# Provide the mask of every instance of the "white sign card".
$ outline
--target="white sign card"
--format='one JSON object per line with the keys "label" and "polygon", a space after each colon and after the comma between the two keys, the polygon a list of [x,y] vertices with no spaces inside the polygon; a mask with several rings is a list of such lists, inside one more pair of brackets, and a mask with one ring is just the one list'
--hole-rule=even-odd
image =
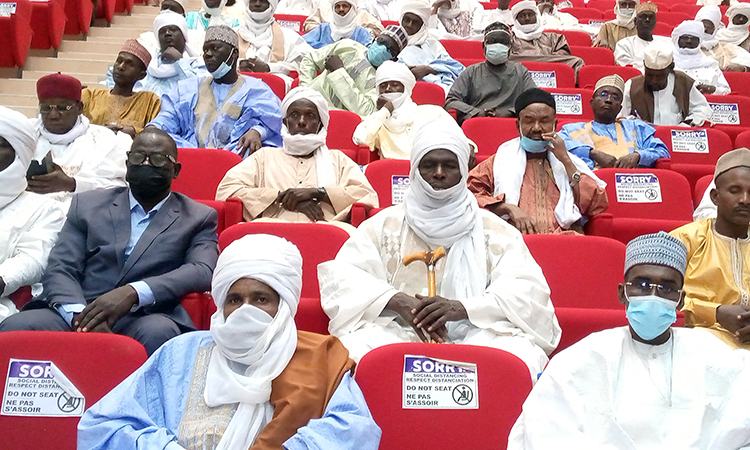
{"label": "white sign card", "polygon": [[43,361],[10,359],[9,367],[4,390],[0,414],[8,416],[60,417],[73,416],[81,416],[85,408],[85,399],[80,392],[51,361]]}
{"label": "white sign card", "polygon": [[17,3],[10,3],[6,2],[4,3],[0,3],[0,17],[9,17],[13,14],[15,14],[17,6]]}
{"label": "white sign card", "polygon": [[537,87],[542,88],[557,88],[556,71],[529,71],[530,74]]}
{"label": "white sign card", "polygon": [[617,201],[623,203],[658,203],[662,202],[662,198],[659,180],[654,174],[644,173],[627,173],[625,174],[615,174],[615,182]]}
{"label": "white sign card", "polygon": [[709,104],[713,110],[713,114],[711,120],[712,124],[722,124],[739,125],[740,121],[739,110],[738,104],[734,103],[709,103]]}
{"label": "white sign card", "polygon": [[552,93],[556,104],[556,114],[575,115],[582,115],[583,106],[581,94],[568,94]]}
{"label": "white sign card", "polygon": [[673,152],[702,153],[709,153],[709,144],[706,130],[671,130],[672,148]]}
{"label": "white sign card", "polygon": [[410,184],[410,180],[408,175],[392,175],[392,181],[391,194],[392,204],[395,205],[403,203],[405,195],[408,189]]}
{"label": "white sign card", "polygon": [[277,24],[278,23],[280,27],[285,28],[291,29],[297,32],[298,31],[300,30],[300,25],[301,25],[299,21],[285,20],[277,20]]}
{"label": "white sign card", "polygon": [[476,364],[462,362],[450,361],[423,356],[404,355],[402,409],[478,409],[477,369]]}

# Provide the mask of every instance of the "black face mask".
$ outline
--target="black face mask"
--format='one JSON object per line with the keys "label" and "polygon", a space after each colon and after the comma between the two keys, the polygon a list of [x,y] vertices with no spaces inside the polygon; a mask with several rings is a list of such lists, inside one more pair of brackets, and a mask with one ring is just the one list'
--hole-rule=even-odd
{"label": "black face mask", "polygon": [[172,175],[167,167],[163,167],[159,168],[148,165],[129,165],[127,169],[126,178],[134,197],[146,200],[155,199],[167,193],[171,187]]}

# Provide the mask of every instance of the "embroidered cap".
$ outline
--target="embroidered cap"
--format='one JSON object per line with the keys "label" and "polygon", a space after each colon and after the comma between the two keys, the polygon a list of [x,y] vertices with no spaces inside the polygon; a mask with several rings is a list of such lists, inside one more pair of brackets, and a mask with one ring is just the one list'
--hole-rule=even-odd
{"label": "embroidered cap", "polygon": [[388,36],[395,40],[398,45],[400,50],[402,50],[407,46],[408,42],[408,36],[405,30],[401,26],[395,25],[388,25],[385,29],[381,34]]}
{"label": "embroidered cap", "polygon": [[148,50],[135,39],[127,39],[124,44],[120,51],[131,54],[137,58],[143,63],[145,67],[149,66],[151,59],[151,55]]}
{"label": "embroidered cap", "polygon": [[644,12],[651,12],[656,13],[658,12],[658,8],[656,4],[655,4],[650,1],[646,2],[645,2],[637,4],[635,8],[635,14],[636,16],[641,13]]}
{"label": "embroidered cap", "polygon": [[646,68],[654,70],[661,70],[667,68],[672,64],[674,59],[673,52],[673,46],[671,42],[658,41],[654,41],[647,45],[644,52],[644,64]]}
{"label": "embroidered cap", "polygon": [[687,263],[687,250],[684,244],[678,239],[663,231],[657,233],[642,235],[632,240],[627,244],[625,258],[624,273],[626,274],[633,266],[643,264],[661,265],[675,269],[684,277]]}
{"label": "embroidered cap", "polygon": [[236,32],[226,25],[215,25],[207,28],[205,34],[204,42],[215,41],[221,41],[235,48],[238,48],[238,37]]}
{"label": "embroidered cap", "polygon": [[717,162],[714,175],[714,181],[722,174],[727,171],[737,167],[750,167],[750,150],[744,147],[730,151],[720,157]]}
{"label": "embroidered cap", "polygon": [[617,89],[622,93],[624,93],[624,81],[618,74],[614,74],[609,76],[606,76],[597,81],[596,86],[595,84],[594,92],[598,91],[601,87],[613,87]]}

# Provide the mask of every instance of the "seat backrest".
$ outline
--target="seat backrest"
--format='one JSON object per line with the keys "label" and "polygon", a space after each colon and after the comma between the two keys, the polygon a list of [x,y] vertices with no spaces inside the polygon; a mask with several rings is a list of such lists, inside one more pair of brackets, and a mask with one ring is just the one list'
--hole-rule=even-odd
{"label": "seat backrest", "polygon": [[241,222],[243,218],[243,206],[241,200],[235,197],[229,197],[226,201],[208,200],[199,200],[197,201],[216,210],[218,214],[217,233],[221,233],[225,229],[230,226]]}
{"label": "seat backrest", "polygon": [[365,175],[368,180],[377,193],[380,207],[383,208],[392,206],[403,201],[403,197],[409,185],[410,160],[382,159],[370,163],[365,169]]}
{"label": "seat backrest", "polygon": [[625,66],[609,65],[587,64],[579,70],[578,77],[578,86],[581,88],[593,90],[597,82],[603,77],[615,74],[620,75],[624,81],[642,74],[639,70],[633,67]]}
{"label": "seat backrest", "polygon": [[572,15],[578,19],[601,19],[602,17],[601,11],[592,8],[580,7],[571,7],[567,8],[563,8],[558,11],[564,12]]}
{"label": "seat backrest", "polygon": [[240,72],[241,74],[259,79],[266,83],[277,96],[282,101],[286,94],[286,84],[284,80],[277,75],[271,73],[259,72]]}
{"label": "seat backrest", "polygon": [[600,11],[604,11],[611,10],[614,8],[613,2],[610,0],[590,0],[586,5],[587,8],[591,8],[596,9]]}
{"label": "seat backrest", "polygon": [[693,195],[693,203],[696,208],[700,203],[704,195],[706,190],[710,184],[713,180],[713,174],[708,174],[698,179],[695,185]]}
{"label": "seat backrest", "polygon": [[488,157],[496,153],[499,146],[506,141],[519,137],[520,135],[515,123],[516,119],[512,118],[478,117],[474,117],[466,120],[462,123],[462,128],[466,136],[478,146],[477,156],[483,156]]}
{"label": "seat backrest", "polygon": [[180,148],[178,152],[178,161],[182,166],[179,176],[172,181],[172,190],[186,195],[195,200],[215,200],[217,188],[227,171],[242,161],[240,156],[229,151],[221,149],[187,148]]}
{"label": "seat backrest", "polygon": [[458,60],[463,59],[469,59],[482,61],[485,60],[484,49],[483,51],[482,41],[452,40],[440,40],[441,43],[451,57]]}
{"label": "seat backrest", "polygon": [[617,299],[617,285],[623,282],[623,275],[625,252],[625,244],[616,240],[604,237],[576,235],[537,235],[524,235],[524,239],[532,255],[541,268],[550,287],[552,304],[556,307],[615,309],[624,309]]}
{"label": "seat backrest", "polygon": [[329,110],[330,118],[326,143],[329,148],[342,150],[347,149],[358,150],[358,146],[353,142],[353,134],[356,128],[361,122],[361,117],[354,112],[342,110]]}
{"label": "seat backrest", "polygon": [[293,30],[301,34],[305,33],[304,32],[304,23],[307,17],[306,15],[286,14],[274,14],[274,18],[279,25],[284,28],[288,28]]}
{"label": "seat backrest", "polygon": [[673,27],[674,27],[687,20],[693,20],[695,16],[693,14],[692,16],[683,12],[677,12],[675,11],[667,12],[659,10],[657,14],[657,22],[662,22]]}
{"label": "seat backrest", "polygon": [[746,127],[750,127],[750,98],[743,95],[706,95],[705,97],[714,111],[711,121],[714,125],[729,125]]}
{"label": "seat backrest", "polygon": [[[564,35],[567,41],[569,46],[581,46],[585,47],[588,46],[590,47],[592,43],[591,35],[583,31],[571,30],[558,30],[549,30]],[[597,19],[597,20],[601,18],[601,14],[599,14],[599,17],[590,17],[593,19]],[[580,8],[585,11],[595,12],[595,10],[588,10],[584,8]]]}
{"label": "seat backrest", "polygon": [[738,135],[735,139],[734,144],[734,148],[739,148],[743,147],[750,148],[750,130],[746,131],[744,131]]}
{"label": "seat backrest", "polygon": [[[131,338],[115,334],[35,331],[0,332],[0,377],[7,381],[11,358],[22,361],[14,365],[13,375],[17,372],[14,368],[26,365],[29,370],[18,373],[22,381],[35,382],[34,373],[51,361],[85,398],[85,408],[89,408],[146,361],[147,355],[142,345]],[[78,416],[48,417],[10,416],[4,412],[0,417],[2,450],[55,449],[76,449]],[[23,406],[22,400],[34,403],[24,405],[36,408],[43,399],[19,396],[19,406]],[[58,397],[58,406],[63,412],[68,406],[75,407],[75,400],[65,404],[63,397]],[[4,396],[9,396],[14,389],[5,387]],[[25,361],[38,361],[43,363],[22,363]]]}
{"label": "seat backrest", "polygon": [[720,156],[734,148],[731,139],[727,134],[720,130],[709,128],[689,128],[674,126],[657,126],[655,136],[662,140],[669,148],[671,163],[690,164],[701,164],[713,167]]}
{"label": "seat backrest", "polygon": [[[527,366],[516,356],[495,348],[466,345],[444,344],[404,343],[388,345],[374,349],[365,355],[358,364],[355,378],[363,393],[375,422],[382,428],[381,449],[407,448],[414,450],[432,450],[436,448],[486,449],[506,449],[509,431],[520,414],[522,405],[531,389],[531,378]],[[448,388],[443,392],[418,390],[428,382],[415,382],[414,379],[426,380],[439,365],[432,362],[417,365],[413,363],[426,361],[422,357],[476,364],[476,393],[472,383],[451,382],[452,373],[440,374],[440,382],[427,387]],[[417,409],[403,408],[405,401],[413,402],[434,403],[441,406],[456,398],[456,408],[461,400],[460,391],[478,401],[478,409]],[[471,374],[455,374],[470,378]],[[406,359],[407,355],[421,357]]]}
{"label": "seat backrest", "polygon": [[608,65],[614,65],[615,63],[613,51],[607,48],[602,47],[580,46],[570,46],[572,56],[577,56],[583,59],[585,64]]}
{"label": "seat backrest", "polygon": [[683,175],[669,170],[651,169],[627,169],[605,168],[596,171],[596,175],[608,184],[606,188],[609,204],[606,212],[616,218],[635,218],[677,220],[692,221],[692,194],[688,181]]}
{"label": "seat backrest", "polygon": [[575,73],[572,67],[566,64],[560,63],[522,61],[521,63],[528,69],[532,78],[538,87],[543,88],[575,88]]}
{"label": "seat backrest", "polygon": [[739,95],[750,96],[750,73],[746,72],[737,72],[727,71],[722,73],[723,74],[729,85],[731,89],[731,93]]}
{"label": "seat backrest", "polygon": [[422,81],[417,81],[411,96],[414,102],[419,105],[434,105],[442,107],[444,106],[446,99],[445,91],[441,86],[434,83]]}
{"label": "seat backrest", "polygon": [[674,25],[669,24],[658,19],[653,32],[654,35],[665,36],[669,37],[674,27]]}
{"label": "seat backrest", "polygon": [[248,234],[269,234],[283,237],[297,246],[303,258],[303,276],[302,297],[313,298],[320,298],[317,271],[318,264],[333,259],[349,236],[347,232],[337,226],[324,223],[302,223],[249,222],[233,225],[219,235],[219,246],[221,251],[232,242]]}
{"label": "seat backrest", "polygon": [[593,90],[588,89],[568,88],[544,88],[554,96],[556,104],[557,119],[575,119],[583,121],[593,120],[593,111],[590,104],[593,94]]}

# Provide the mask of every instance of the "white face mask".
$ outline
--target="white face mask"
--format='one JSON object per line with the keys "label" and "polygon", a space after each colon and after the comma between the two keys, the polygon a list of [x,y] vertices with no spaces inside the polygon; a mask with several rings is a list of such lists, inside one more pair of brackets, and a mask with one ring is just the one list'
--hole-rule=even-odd
{"label": "white face mask", "polygon": [[326,144],[326,139],[327,133],[323,132],[319,132],[316,134],[291,134],[285,124],[282,127],[281,134],[283,142],[283,149],[285,153],[294,156],[305,156],[310,154],[322,146]]}
{"label": "white face mask", "polygon": [[380,98],[381,97],[392,102],[394,110],[399,108],[405,102],[407,98],[407,94],[404,92],[391,92],[387,93],[380,94]]}
{"label": "white face mask", "polygon": [[535,22],[537,23],[523,25],[517,24],[519,25],[515,25],[515,28],[522,32],[527,34],[532,33],[538,30],[541,25],[539,21]]}
{"label": "white face mask", "polygon": [[268,21],[272,18],[274,12],[273,8],[269,5],[267,9],[261,12],[253,12],[247,9],[247,13],[251,18],[252,20],[258,23],[264,23]]}

